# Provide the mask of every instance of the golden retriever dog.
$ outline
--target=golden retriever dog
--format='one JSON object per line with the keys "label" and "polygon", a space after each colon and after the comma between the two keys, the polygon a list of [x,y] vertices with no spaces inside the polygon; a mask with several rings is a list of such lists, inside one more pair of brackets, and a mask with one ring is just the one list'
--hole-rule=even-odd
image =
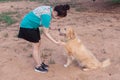
{"label": "golden retriever dog", "polygon": [[91,51],[86,48],[82,42],[76,35],[74,31],[71,27],[66,27],[68,28],[60,29],[59,28],[60,35],[61,35],[65,36],[66,40],[64,43],[64,46],[67,52],[67,63],[63,65],[65,66],[63,67],[68,67],[74,59],[76,59],[82,68],[83,71],[86,71],[99,68],[105,67],[109,65],[110,65],[110,59],[106,59],[105,61],[101,62],[91,53]]}

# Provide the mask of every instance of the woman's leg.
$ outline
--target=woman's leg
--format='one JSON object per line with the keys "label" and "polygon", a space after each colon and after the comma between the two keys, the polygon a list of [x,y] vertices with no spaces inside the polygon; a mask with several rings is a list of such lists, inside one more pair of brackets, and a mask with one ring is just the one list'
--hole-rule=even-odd
{"label": "woman's leg", "polygon": [[40,52],[39,54],[40,50],[40,45],[41,41],[37,42],[39,43],[33,43],[33,57],[36,64],[35,69],[36,72],[41,72],[44,73],[49,71],[43,66],[42,67],[42,62],[40,58]]}
{"label": "woman's leg", "polygon": [[39,43],[33,43],[33,57],[36,64],[36,67],[39,67],[41,64],[42,63],[40,57],[40,47],[41,41],[37,42]]}

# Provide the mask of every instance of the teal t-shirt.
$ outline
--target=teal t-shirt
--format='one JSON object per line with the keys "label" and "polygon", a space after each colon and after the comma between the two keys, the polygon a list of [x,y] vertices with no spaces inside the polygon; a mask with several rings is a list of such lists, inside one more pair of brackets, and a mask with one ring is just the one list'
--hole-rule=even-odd
{"label": "teal t-shirt", "polygon": [[52,18],[52,8],[49,6],[41,6],[37,8],[25,15],[21,22],[20,23],[20,27],[25,28],[37,28],[41,26],[46,27],[44,28],[49,28],[50,27],[50,23]]}

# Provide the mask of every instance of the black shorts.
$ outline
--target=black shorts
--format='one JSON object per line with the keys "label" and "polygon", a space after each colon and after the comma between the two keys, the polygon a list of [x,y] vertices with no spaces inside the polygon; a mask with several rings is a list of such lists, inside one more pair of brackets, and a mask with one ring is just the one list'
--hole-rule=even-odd
{"label": "black shorts", "polygon": [[40,38],[41,40],[39,28],[34,29],[24,28],[20,28],[18,35],[18,38],[21,38],[27,40],[27,41],[36,43],[39,42]]}

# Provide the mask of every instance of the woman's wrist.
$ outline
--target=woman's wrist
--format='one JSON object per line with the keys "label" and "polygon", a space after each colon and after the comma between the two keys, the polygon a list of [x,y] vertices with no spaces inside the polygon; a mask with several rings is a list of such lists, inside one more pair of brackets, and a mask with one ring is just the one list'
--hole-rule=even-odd
{"label": "woman's wrist", "polygon": [[56,44],[60,43],[58,41],[54,41],[55,45]]}

